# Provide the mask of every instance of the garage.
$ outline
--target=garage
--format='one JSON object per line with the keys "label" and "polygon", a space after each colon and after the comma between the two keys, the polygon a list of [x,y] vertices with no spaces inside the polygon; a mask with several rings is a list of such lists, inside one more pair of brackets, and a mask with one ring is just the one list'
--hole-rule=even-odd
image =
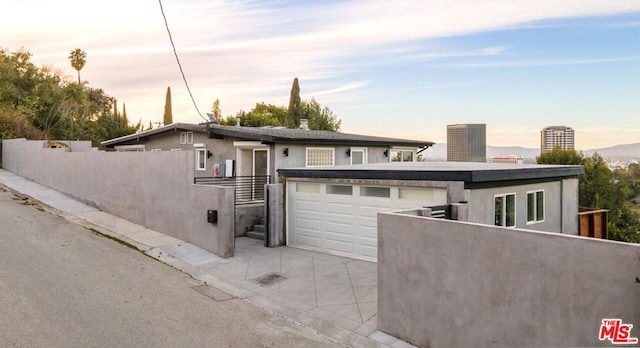
{"label": "garage", "polygon": [[447,203],[447,192],[445,188],[418,187],[412,186],[391,186],[363,183],[358,184],[335,182],[319,182],[287,180],[287,245],[296,247],[372,261],[377,260],[377,213],[387,211],[412,208],[428,205],[440,205]]}

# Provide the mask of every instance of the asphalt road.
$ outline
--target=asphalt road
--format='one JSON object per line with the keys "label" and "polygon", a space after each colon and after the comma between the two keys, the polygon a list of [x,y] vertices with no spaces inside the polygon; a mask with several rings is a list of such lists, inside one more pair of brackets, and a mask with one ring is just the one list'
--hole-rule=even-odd
{"label": "asphalt road", "polygon": [[44,211],[34,202],[17,197],[0,186],[0,347],[313,347],[340,346],[311,330],[194,280],[187,275],[125,246],[95,234],[62,218]]}

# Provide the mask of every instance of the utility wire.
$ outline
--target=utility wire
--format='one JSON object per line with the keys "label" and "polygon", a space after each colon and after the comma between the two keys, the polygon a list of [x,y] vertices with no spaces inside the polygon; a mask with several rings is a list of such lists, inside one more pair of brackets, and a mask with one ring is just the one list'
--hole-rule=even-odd
{"label": "utility wire", "polygon": [[163,17],[164,21],[173,50],[176,60],[184,82],[189,94],[195,108],[198,114],[204,121],[209,121],[203,117],[195,101],[189,86],[186,78],[181,64],[176,50],[168,24],[161,0],[159,0],[160,9]]}

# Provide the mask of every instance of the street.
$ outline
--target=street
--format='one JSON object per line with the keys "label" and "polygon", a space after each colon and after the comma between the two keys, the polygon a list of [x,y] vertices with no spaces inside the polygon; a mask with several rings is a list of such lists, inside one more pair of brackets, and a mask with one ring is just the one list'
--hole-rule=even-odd
{"label": "street", "polygon": [[17,196],[0,185],[0,346],[5,347],[311,347],[340,346],[313,331],[204,284],[177,270],[148,257],[140,252],[93,233],[89,230],[43,210],[37,202]]}

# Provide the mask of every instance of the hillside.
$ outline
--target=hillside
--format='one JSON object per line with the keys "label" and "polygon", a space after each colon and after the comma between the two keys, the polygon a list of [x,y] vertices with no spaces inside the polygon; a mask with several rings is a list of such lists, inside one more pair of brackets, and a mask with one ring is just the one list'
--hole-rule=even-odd
{"label": "hillside", "polygon": [[[630,159],[640,160],[640,143],[618,145],[610,147],[586,150],[582,152],[587,156],[590,156],[596,152],[605,158]],[[529,148],[514,146],[507,147],[497,146],[487,146],[487,158],[494,156],[519,155],[526,159],[534,160],[540,153],[539,148]],[[446,161],[446,157],[447,147],[446,143],[436,143],[433,147],[428,149],[424,153],[429,161]]]}
{"label": "hillside", "polygon": [[596,152],[600,155],[605,158],[635,159],[637,160],[640,159],[640,143],[630,144],[618,145],[610,147],[604,148],[594,149],[588,150],[583,153],[590,156]]}
{"label": "hillside", "polygon": [[[487,157],[489,158],[493,156],[519,155],[524,158],[535,159],[539,154],[540,149],[534,148],[528,148],[515,146],[511,147],[487,146]],[[424,153],[428,160],[433,161],[437,161],[439,160],[446,161],[447,146],[446,143],[436,143],[435,145],[424,152]]]}

